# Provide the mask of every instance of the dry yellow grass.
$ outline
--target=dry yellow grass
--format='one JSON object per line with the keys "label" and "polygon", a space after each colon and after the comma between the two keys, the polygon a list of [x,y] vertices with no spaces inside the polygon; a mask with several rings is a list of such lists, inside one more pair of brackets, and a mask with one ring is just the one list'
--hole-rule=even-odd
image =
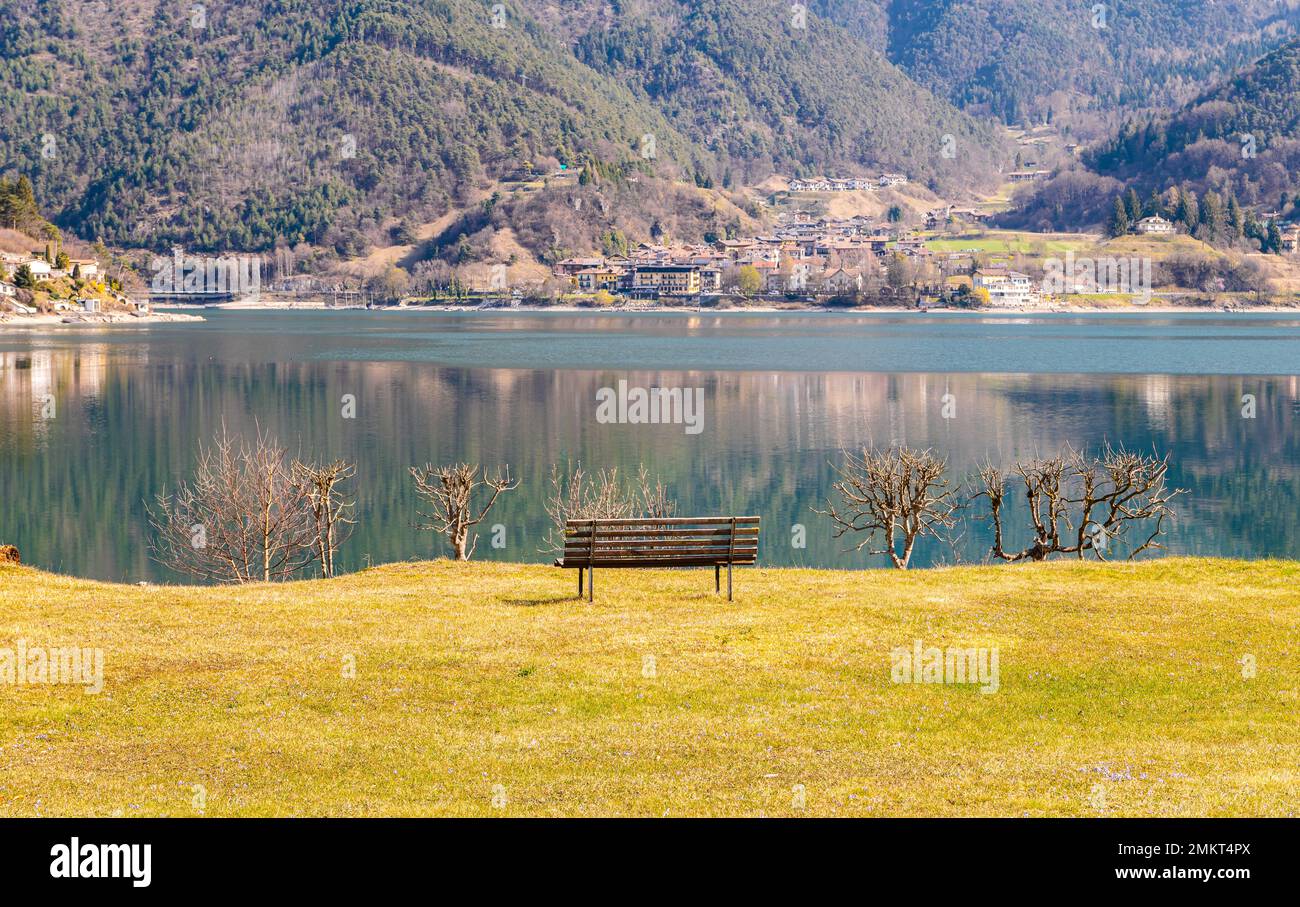
{"label": "dry yellow grass", "polygon": [[[239,588],[128,587],[54,576],[26,568],[0,567],[0,647],[82,645],[104,651],[105,690],[92,696],[73,686],[0,686],[0,815],[208,815],[838,815],[1295,815],[1300,808],[1300,614],[1300,564],[1179,559],[1132,565],[1057,564],[887,573],[760,569],[739,572],[734,604],[716,596],[707,572],[598,571],[594,606],[574,599],[575,575],[543,566],[435,563],[389,565],[337,580]],[[918,638],[929,644],[998,647],[1001,689],[989,696],[970,685],[894,685],[889,652]]]}

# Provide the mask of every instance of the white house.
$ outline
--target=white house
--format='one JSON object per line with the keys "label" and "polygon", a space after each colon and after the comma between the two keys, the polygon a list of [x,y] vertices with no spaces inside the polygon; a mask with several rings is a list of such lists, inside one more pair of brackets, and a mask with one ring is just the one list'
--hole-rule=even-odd
{"label": "white house", "polygon": [[75,277],[86,280],[92,280],[98,277],[99,273],[99,267],[98,262],[94,259],[71,259],[68,270]]}
{"label": "white house", "polygon": [[838,294],[860,292],[863,285],[863,278],[861,273],[850,272],[842,267],[823,275],[821,283],[824,292]]}
{"label": "white house", "polygon": [[1175,233],[1175,228],[1172,222],[1158,215],[1144,218],[1138,221],[1134,228],[1136,233],[1147,235],[1166,235]]}
{"label": "white house", "polygon": [[1040,296],[1034,289],[1032,279],[1026,274],[1006,269],[990,268],[977,270],[972,281],[974,288],[987,290],[989,297],[989,305],[998,307],[1020,308],[1037,305],[1040,301]]}

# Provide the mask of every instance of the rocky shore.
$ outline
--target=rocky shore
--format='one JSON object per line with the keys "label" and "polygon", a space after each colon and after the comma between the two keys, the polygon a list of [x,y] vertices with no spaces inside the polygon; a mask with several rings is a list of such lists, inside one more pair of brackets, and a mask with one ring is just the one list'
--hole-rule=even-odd
{"label": "rocky shore", "polygon": [[3,327],[36,328],[71,326],[91,327],[95,326],[142,325],[179,322],[200,322],[205,320],[202,316],[189,314],[156,312],[147,314],[128,312],[65,312],[46,315],[0,314],[0,323]]}

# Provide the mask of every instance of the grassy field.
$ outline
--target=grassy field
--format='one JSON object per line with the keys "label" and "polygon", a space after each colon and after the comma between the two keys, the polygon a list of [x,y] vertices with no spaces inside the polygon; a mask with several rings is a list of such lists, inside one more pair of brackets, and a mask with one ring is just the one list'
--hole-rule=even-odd
{"label": "grassy field", "polygon": [[1008,255],[1023,254],[1034,260],[1044,257],[1062,257],[1072,250],[1077,257],[1149,257],[1157,261],[1177,255],[1200,255],[1213,257],[1219,254],[1210,246],[1192,237],[1180,234],[1172,236],[1128,236],[1110,239],[1091,234],[1061,233],[1042,233],[996,230],[978,230],[956,235],[935,234],[935,238],[927,240],[926,245],[931,251],[943,253],[974,251],[994,255]]}
{"label": "grassy field", "polygon": [[[0,647],[80,645],[104,650],[104,691],[94,696],[73,685],[0,687],[0,814],[8,816],[491,815],[517,816],[1297,815],[1300,801],[1300,564],[1177,559],[1135,565],[1055,564],[886,573],[761,569],[738,572],[736,602],[715,596],[707,572],[597,572],[595,604],[575,600],[575,574],[541,566],[435,563],[389,565],[338,580],[237,588],[131,587],[58,577],[26,568],[0,567]],[[891,649],[923,645],[997,647],[1000,688],[988,696],[972,685],[891,683]]]}
{"label": "grassy field", "polygon": [[1099,237],[1087,234],[1041,233],[995,230],[979,230],[954,236],[944,235],[940,238],[928,239],[924,245],[933,252],[944,253],[972,251],[991,254],[1014,254],[1021,253],[1046,256],[1062,256],[1071,249],[1080,255],[1081,251],[1095,249]]}

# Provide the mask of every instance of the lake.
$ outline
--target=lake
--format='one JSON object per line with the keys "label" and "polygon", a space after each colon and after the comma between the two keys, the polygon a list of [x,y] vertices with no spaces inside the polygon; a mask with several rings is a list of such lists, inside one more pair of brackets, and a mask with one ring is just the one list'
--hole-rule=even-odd
{"label": "lake", "polygon": [[[642,462],[668,485],[682,515],[757,514],[765,518],[760,564],[857,567],[882,566],[881,559],[846,553],[821,515],[840,448],[897,443],[931,448],[948,457],[954,477],[965,478],[980,464],[1106,442],[1173,455],[1172,483],[1187,490],[1167,542],[1172,553],[1243,557],[1300,556],[1300,317],[1275,314],[1163,314],[1000,316],[965,314],[647,314],[209,311],[206,323],[43,331],[0,329],[0,543],[16,543],[27,563],[76,575],[127,581],[176,579],[149,559],[146,503],[188,474],[199,447],[224,425],[232,432],[270,431],[296,452],[355,460],[360,523],[339,559],[348,568],[439,553],[439,540],[414,528],[420,520],[408,466],[461,460],[509,467],[523,487],[503,496],[484,526],[475,557],[540,562],[552,465],[572,463],[634,471]],[[682,388],[703,402],[697,424],[631,424],[598,419],[598,392],[625,388]],[[917,565],[982,560],[988,544],[983,523],[971,522],[955,553],[934,543],[918,550]],[[1242,418],[1243,394],[1255,398],[1255,418]],[[504,548],[490,545],[490,525],[501,524]]]}

